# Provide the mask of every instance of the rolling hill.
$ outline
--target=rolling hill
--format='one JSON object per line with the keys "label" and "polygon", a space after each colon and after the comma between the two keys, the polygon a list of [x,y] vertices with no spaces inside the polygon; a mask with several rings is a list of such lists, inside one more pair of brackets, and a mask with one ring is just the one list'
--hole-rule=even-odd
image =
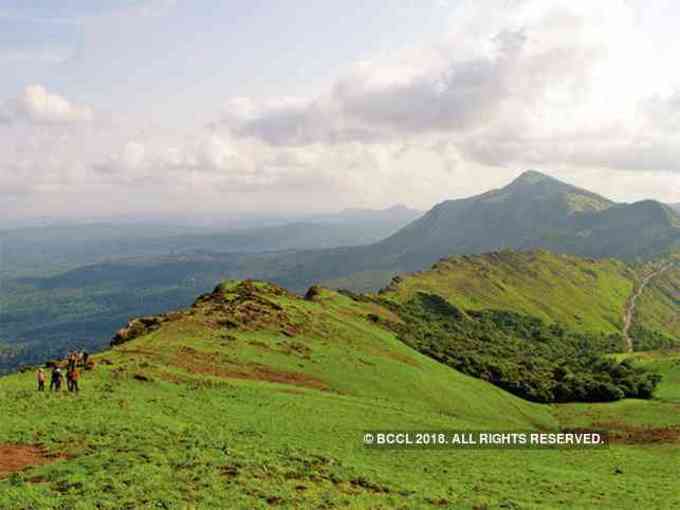
{"label": "rolling hill", "polygon": [[[527,252],[505,250],[477,256],[460,256],[440,260],[431,269],[396,277],[379,295],[383,299],[400,304],[406,303],[420,293],[431,293],[442,297],[455,307],[467,310],[500,310],[524,314],[586,334],[608,335],[616,350],[622,350],[625,318],[627,311],[632,310],[632,324],[629,332],[634,350],[650,350],[680,345],[680,252],[664,260],[638,265],[629,265],[614,259],[587,259],[540,250]],[[642,288],[645,277],[652,273],[656,275]],[[641,295],[631,304],[631,297],[638,291]]]}
{"label": "rolling hill", "polygon": [[675,266],[666,271],[658,277],[653,279],[641,295],[636,308],[634,323],[648,330],[657,331],[680,339],[680,262],[676,262]]}
{"label": "rolling hill", "polygon": [[468,310],[496,309],[517,312],[540,318],[549,322],[559,323],[575,330],[600,333],[621,333],[625,305],[635,286],[635,273],[631,267],[613,259],[597,260],[554,254],[546,251],[516,252],[507,250],[476,256],[460,256],[441,260],[428,270],[399,277],[380,294],[387,299],[402,303],[407,301],[420,292],[434,293],[445,298],[453,305]]}
{"label": "rolling hill", "polygon": [[[32,372],[0,378],[0,403],[6,414],[0,424],[0,507],[5,508],[318,508],[571,508],[674,507],[680,503],[673,486],[679,461],[680,419],[671,409],[679,403],[672,386],[660,385],[657,400],[625,400],[611,404],[573,404],[554,406],[529,403],[481,380],[461,374],[410,347],[387,325],[404,324],[399,313],[370,299],[314,288],[304,299],[270,283],[229,281],[197,299],[191,308],[131,322],[114,337],[115,347],[94,357],[97,366],[84,372],[80,395],[34,393]],[[362,439],[368,430],[434,430],[553,431],[565,427],[602,427],[606,422],[614,444],[600,450],[376,450],[363,446]],[[660,360],[651,357],[636,362],[660,369],[671,382],[678,376],[671,353]]]}

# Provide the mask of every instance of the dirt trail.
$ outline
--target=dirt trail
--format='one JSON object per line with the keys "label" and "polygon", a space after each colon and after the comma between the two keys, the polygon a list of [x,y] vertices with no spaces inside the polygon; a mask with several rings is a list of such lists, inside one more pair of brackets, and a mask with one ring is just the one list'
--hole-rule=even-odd
{"label": "dirt trail", "polygon": [[671,268],[674,264],[674,262],[670,262],[665,265],[657,269],[642,279],[639,285],[629,299],[624,314],[624,324],[623,333],[625,345],[625,352],[633,352],[633,342],[629,334],[633,319],[638,298],[640,297],[646,286],[650,283],[653,278]]}
{"label": "dirt trail", "polygon": [[0,444],[0,479],[12,473],[22,470],[31,466],[42,465],[57,460],[55,457],[48,456],[43,450],[35,446],[28,445]]}

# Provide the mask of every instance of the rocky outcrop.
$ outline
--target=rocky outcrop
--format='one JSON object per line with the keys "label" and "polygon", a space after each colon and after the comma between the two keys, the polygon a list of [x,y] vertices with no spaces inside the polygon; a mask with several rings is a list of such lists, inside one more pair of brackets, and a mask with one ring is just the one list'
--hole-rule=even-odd
{"label": "rocky outcrop", "polygon": [[278,329],[285,335],[290,337],[299,334],[298,322],[290,317],[282,304],[288,300],[300,300],[300,297],[275,284],[260,281],[247,280],[225,282],[219,285],[210,293],[200,296],[193,305],[192,309],[197,319],[219,328],[246,330],[269,329]]}
{"label": "rocky outcrop", "polygon": [[304,299],[309,301],[313,301],[321,295],[321,289],[318,285],[314,285],[309,288],[304,297]]}
{"label": "rocky outcrop", "polygon": [[160,328],[163,323],[177,319],[182,316],[182,312],[173,312],[166,314],[162,314],[155,316],[149,316],[138,318],[134,318],[129,321],[126,326],[118,330],[109,345],[114,346],[122,344],[148,334]]}

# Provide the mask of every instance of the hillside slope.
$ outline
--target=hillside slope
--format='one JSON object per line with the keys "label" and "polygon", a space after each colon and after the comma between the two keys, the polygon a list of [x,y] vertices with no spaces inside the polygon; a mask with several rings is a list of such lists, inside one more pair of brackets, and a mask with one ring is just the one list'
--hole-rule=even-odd
{"label": "hillside slope", "polygon": [[[567,506],[571,508],[680,505],[678,494],[670,493],[680,452],[673,441],[654,444],[614,444],[609,450],[547,451],[515,450],[379,451],[361,446],[366,430],[530,430],[550,430],[559,426],[550,407],[525,402],[497,388],[443,366],[409,348],[375,321],[400,321],[390,310],[317,288],[305,300],[269,283],[232,281],[199,298],[192,308],[132,322],[114,337],[115,348],[96,356],[97,368],[85,372],[80,396],[33,393],[31,372],[0,378],[0,403],[6,414],[0,424],[0,447],[10,452],[31,450],[42,466],[3,475],[0,465],[0,507],[5,508],[272,508],[494,508]],[[680,421],[671,415],[663,427],[677,427]]]}
{"label": "hillside slope", "polygon": [[633,266],[611,259],[584,259],[572,256],[554,254],[546,251],[516,252],[507,250],[478,256],[453,257],[439,261],[431,269],[398,277],[380,294],[382,298],[403,304],[422,292],[435,294],[445,298],[453,305],[465,310],[506,310],[528,315],[584,333],[612,335],[623,346],[624,319],[631,298],[646,275],[657,267],[668,265],[669,269],[650,281],[641,294],[634,312],[631,333],[636,350],[648,350],[670,346],[680,341],[680,284],[678,280],[680,265],[675,254],[675,265],[664,262]]}
{"label": "hillside slope", "polygon": [[429,270],[397,278],[383,293],[386,298],[404,303],[418,292],[428,292],[440,295],[458,307],[475,310],[488,309],[509,310],[541,318],[549,322],[558,322],[574,329],[593,332],[618,333],[622,328],[622,313],[627,299],[634,287],[634,274],[626,264],[613,260],[595,260],[555,254],[545,251],[515,252],[509,250],[477,256],[452,257],[438,262]]}
{"label": "hillside slope", "polygon": [[[0,507],[26,506],[46,508],[72,504],[140,507],[156,498],[168,505],[189,504],[210,506],[229,501],[236,507],[264,508],[273,500],[316,508],[329,498],[335,506],[347,497],[367,508],[377,496],[389,507],[390,501],[429,507],[427,500],[465,496],[448,494],[448,487],[436,487],[436,461],[423,459],[432,469],[432,475],[409,474],[407,457],[402,458],[393,470],[389,456],[372,454],[360,445],[364,429],[403,428],[553,428],[557,425],[547,409],[523,401],[481,381],[457,373],[413,351],[367,319],[366,312],[389,313],[324,290],[308,301],[266,283],[247,282],[224,285],[199,299],[191,309],[137,323],[117,335],[118,347],[97,357],[98,368],[85,373],[81,398],[28,393],[30,374],[0,378],[0,400],[11,417],[0,424],[0,444],[40,441],[42,446],[74,458],[38,470],[46,483],[0,481]],[[84,469],[98,469],[99,476],[83,477]]]}
{"label": "hillside slope", "polygon": [[634,327],[643,328],[647,331],[657,331],[672,337],[680,338],[680,254],[675,254],[673,265],[650,281],[638,301],[633,319]]}

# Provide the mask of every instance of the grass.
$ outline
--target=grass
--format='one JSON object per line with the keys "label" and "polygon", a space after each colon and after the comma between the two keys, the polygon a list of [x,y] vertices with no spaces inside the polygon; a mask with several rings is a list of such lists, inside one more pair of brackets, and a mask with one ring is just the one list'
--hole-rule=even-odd
{"label": "grass", "polygon": [[[586,259],[539,250],[531,252],[504,251],[477,256],[465,256],[442,259],[429,270],[400,277],[386,288],[383,297],[401,304],[407,302],[420,292],[431,293],[442,296],[455,306],[467,310],[479,310],[494,309],[511,311],[539,318],[549,323],[558,323],[571,330],[592,334],[622,334],[623,316],[631,295],[643,276],[674,257],[680,261],[678,252],[653,263],[630,265],[611,259]],[[680,316],[678,309],[680,294],[680,262],[676,262],[676,266],[654,278],[639,298],[633,319],[632,333],[641,335],[639,344],[643,347],[653,339],[663,339],[663,343],[680,343]]]}
{"label": "grass", "polygon": [[[267,284],[225,286],[152,332],[96,356],[98,368],[84,372],[80,396],[35,393],[32,372],[0,378],[0,404],[4,412],[0,427],[0,443],[38,444],[61,457],[57,461],[0,479],[0,509],[179,508],[370,508],[374,509],[467,508],[669,508],[680,505],[675,468],[680,462],[678,444],[617,444],[606,450],[544,451],[393,451],[368,450],[360,444],[365,429],[551,429],[580,420],[578,406],[548,406],[528,403],[480,380],[470,378],[418,354],[369,319],[369,314],[389,317],[390,311],[325,290],[307,301]],[[672,400],[648,401],[649,423],[673,423]],[[618,415],[629,401],[603,406]]]}
{"label": "grass", "polygon": [[593,333],[618,333],[622,330],[624,305],[634,287],[633,273],[624,263],[612,260],[594,260],[550,253],[545,251],[523,252],[505,251],[478,256],[454,257],[440,261],[429,270],[407,276],[399,283],[388,288],[387,297],[399,302],[406,302],[418,292],[438,294],[459,308],[475,310],[488,309],[508,310],[540,318],[548,322],[558,322],[571,329]]}
{"label": "grass", "polygon": [[671,337],[680,338],[680,313],[678,313],[678,307],[680,303],[680,256],[675,266],[653,279],[640,297],[636,311],[636,322],[645,326],[646,328],[656,330]]}
{"label": "grass", "polygon": [[[444,502],[455,508],[498,508],[593,507],[658,507],[679,501],[672,482],[679,450],[667,447],[614,447],[606,451],[493,451],[383,452],[361,448],[359,439],[363,428],[445,428],[453,425],[446,416],[414,411],[403,405],[378,405],[372,400],[304,390],[291,394],[286,387],[249,382],[208,385],[178,385],[164,382],[146,383],[120,379],[108,367],[86,382],[88,395],[74,398],[27,394],[21,377],[2,389],[14,395],[10,418],[2,427],[3,441],[40,442],[57,451],[67,450],[73,457],[0,482],[0,503],[6,508],[269,508],[273,501],[283,508],[435,508]],[[617,469],[623,469],[625,476],[615,475]]]}
{"label": "grass", "polygon": [[602,427],[631,441],[652,442],[669,435],[674,436],[676,441],[680,441],[680,415],[677,411],[680,407],[680,351],[668,351],[650,352],[616,355],[616,359],[632,358],[638,364],[662,375],[662,382],[657,389],[653,400],[644,400],[630,399],[608,404],[570,404],[556,407],[556,417],[562,424],[573,427]]}

